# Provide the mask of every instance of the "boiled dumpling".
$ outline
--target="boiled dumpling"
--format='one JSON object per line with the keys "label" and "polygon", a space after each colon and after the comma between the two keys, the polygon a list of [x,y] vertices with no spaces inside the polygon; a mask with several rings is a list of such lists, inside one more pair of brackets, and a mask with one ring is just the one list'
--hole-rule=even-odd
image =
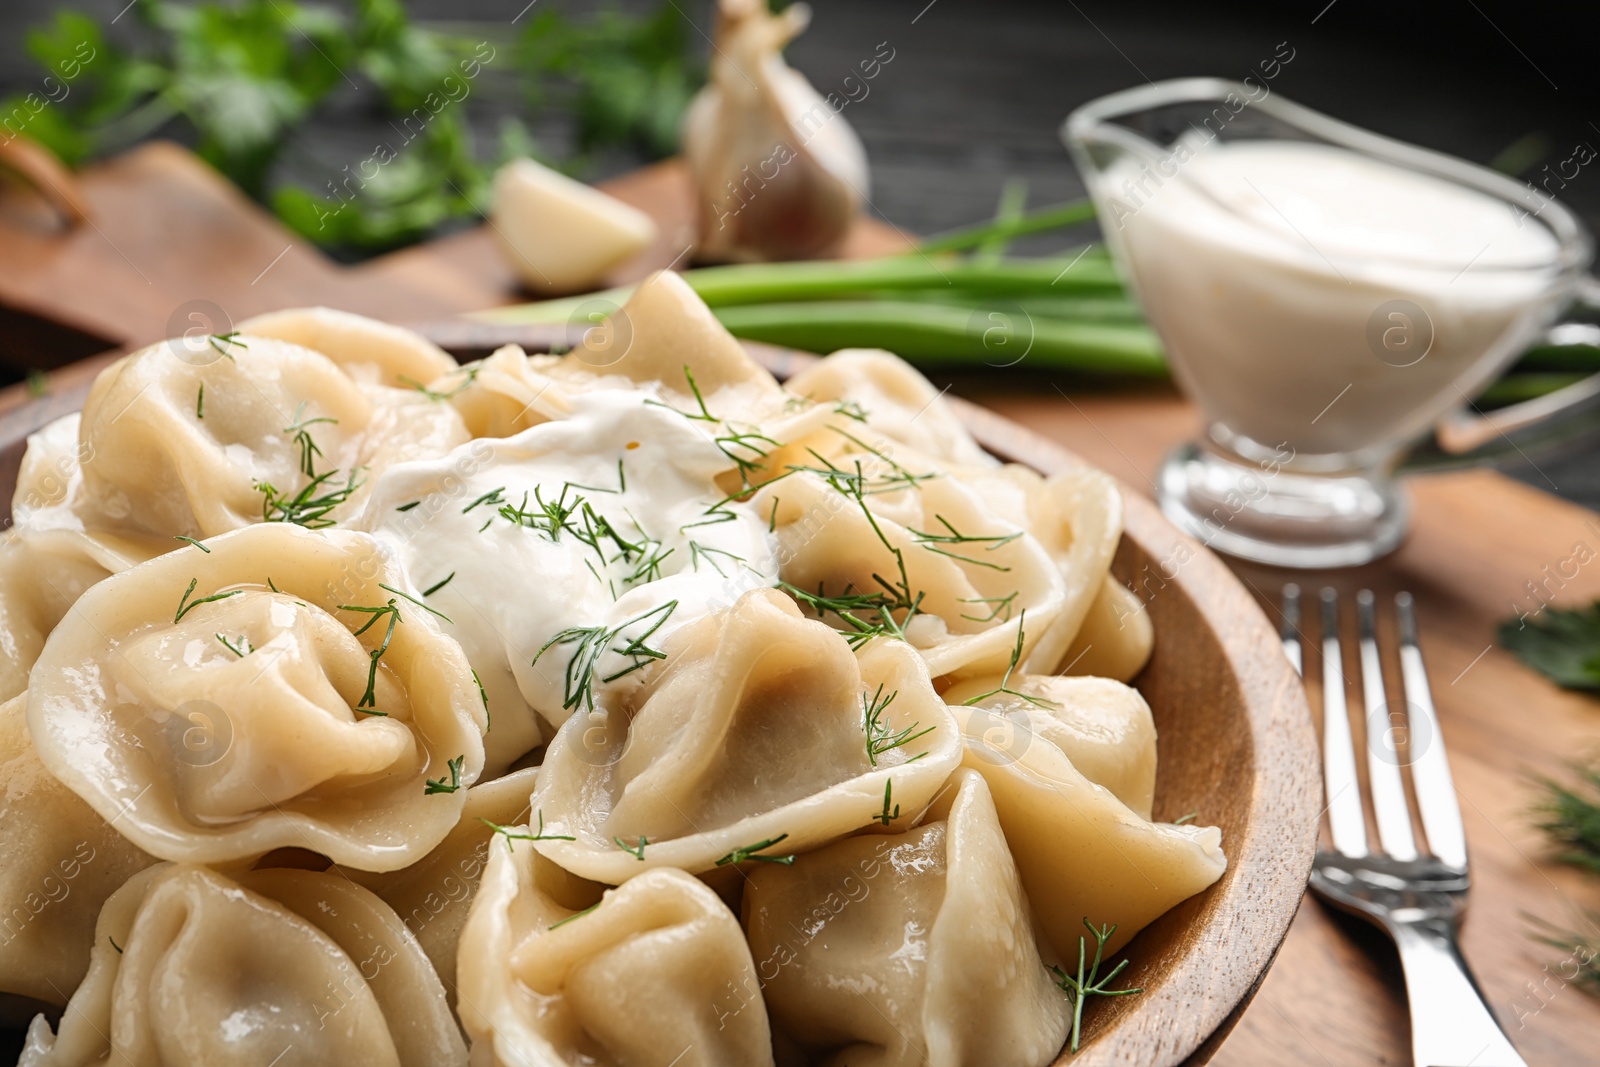
{"label": "boiled dumpling", "polygon": [[382,465],[444,452],[468,437],[451,405],[413,391],[359,385],[324,354],[265,336],[211,338],[215,350],[202,348],[199,355],[177,341],[162,342],[123,358],[96,378],[81,419],[83,492],[77,510],[85,526],[97,529],[204,538],[264,520],[325,527],[357,509],[364,484]]}
{"label": "boiled dumpling", "polygon": [[103,902],[132,874],[157,861],[136,848],[43,767],[33,749],[26,725],[26,696],[20,696],[0,704],[0,857],[0,902],[0,993],[17,994],[59,1006],[66,1003],[88,968],[96,918]]}
{"label": "boiled dumpling", "polygon": [[27,688],[28,675],[48,636],[86,589],[99,581],[146,558],[140,548],[113,537],[104,537],[70,529],[15,528],[0,535],[0,699],[10,699]]}
{"label": "boiled dumpling", "polygon": [[748,592],[725,615],[706,619],[665,645],[665,667],[642,693],[631,718],[618,710],[571,717],[551,744],[532,801],[551,826],[577,839],[539,841],[542,853],[580,876],[614,885],[661,865],[698,873],[726,864],[765,841],[778,854],[810,849],[869,825],[905,824],[928,804],[959,758],[959,745],[946,710],[917,655],[901,641],[874,640],[858,656],[827,626],[802,618],[794,603],[771,589]]}
{"label": "boiled dumpling", "polygon": [[[1076,767],[1056,738],[1072,746],[1083,742],[1046,710],[1030,704],[998,712],[983,708],[952,705],[963,732],[966,766],[979,771],[989,783],[1001,824],[1048,941],[1063,959],[1075,957],[1084,921],[1117,927],[1106,947],[1114,952],[1162,913],[1213,884],[1227,868],[1218,827],[1153,823],[1123,802],[1111,789],[1095,783]],[[1125,777],[1120,788],[1132,792]]]}
{"label": "boiled dumpling", "polygon": [[44,765],[141,848],[166,860],[219,863],[248,859],[281,847],[310,847],[345,865],[380,871],[402,867],[426,854],[456,825],[468,787],[481,772],[484,707],[467,660],[416,598],[378,544],[364,534],[271,524],[252,526],[149,561],[93,586],[49,639],[33,671],[28,701],[29,727]]}
{"label": "boiled dumpling", "polygon": [[1091,605],[1077,634],[1065,653],[1058,669],[1067,674],[1106,677],[1129,683],[1144,668],[1152,653],[1154,642],[1153,626],[1143,598],[1139,594],[1120,583],[1114,576],[1108,575]]}
{"label": "boiled dumpling", "polygon": [[1107,678],[1015,675],[1009,679],[999,676],[963,680],[944,692],[947,703],[972,707],[967,726],[992,748],[1013,752],[1034,740],[1057,747],[1088,780],[1107,789],[1142,818],[1150,819],[1153,806],[1157,763],[1156,732],[1150,707],[1136,689]]}
{"label": "boiled dumpling", "polygon": [[835,352],[793,376],[785,385],[792,393],[824,403],[834,409],[834,422],[848,429],[852,420],[895,442],[954,467],[993,467],[996,461],[981,449],[940,392],[924,376],[899,356],[876,349],[846,349]]}
{"label": "boiled dumpling", "polygon": [[1039,1067],[1052,1061],[1066,1040],[1071,1016],[1070,1004],[1051,978],[1037,948],[1031,911],[982,776],[959,770],[919,825],[898,834],[857,836],[796,858],[792,868],[772,865],[751,870],[743,902],[747,932],[775,1029],[819,1061],[840,1067]]}
{"label": "boiled dumpling", "polygon": [[356,381],[402,388],[419,388],[456,368],[456,361],[447,353],[412,330],[340,310],[323,307],[305,307],[277,311],[252,317],[237,325],[240,334],[278,339],[323,353]]}
{"label": "boiled dumpling", "polygon": [[[947,476],[930,477],[908,487],[895,481],[878,488],[870,466],[857,467],[838,453],[829,460],[846,472],[839,475],[802,471],[767,483],[751,502],[758,513],[770,514],[779,543],[780,576],[806,604],[809,612],[846,632],[862,632],[861,623],[882,627],[886,613],[923,656],[933,677],[1003,670],[1021,632],[1030,652],[1062,610],[1063,578],[1042,545],[1022,527],[999,517],[970,486]],[[840,613],[823,601],[865,596],[875,604]]]}
{"label": "boiled dumpling", "polygon": [[461,1019],[473,1043],[473,1063],[479,1067],[771,1067],[772,1047],[766,1011],[759,995],[740,1001],[736,991],[756,989],[754,965],[736,918],[709,887],[673,868],[654,869],[597,899],[567,894],[562,872],[525,842],[536,830],[522,825],[494,837],[485,874],[461,938],[458,962]]}
{"label": "boiled dumpling", "polygon": [[333,874],[268,868],[230,877],[200,866],[163,864],[136,875],[108,900],[99,917],[90,971],[68,1006],[56,1035],[40,1015],[30,1029],[19,1067],[87,1067],[91,1065],[258,1067],[269,1064],[344,1064],[383,1067],[466,1067],[466,1050],[437,978],[417,943],[390,909],[371,893]]}
{"label": "boiled dumpling", "polygon": [[560,357],[552,355],[529,356],[519,345],[504,345],[482,361],[456,370],[433,383],[432,390],[449,398],[473,437],[507,437],[538,424],[566,416],[571,411],[570,386],[547,373],[560,362]]}

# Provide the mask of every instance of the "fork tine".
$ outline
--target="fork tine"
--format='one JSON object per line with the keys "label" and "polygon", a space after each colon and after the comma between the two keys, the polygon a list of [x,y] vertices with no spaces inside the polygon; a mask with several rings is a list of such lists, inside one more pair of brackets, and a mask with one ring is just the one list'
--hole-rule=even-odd
{"label": "fork tine", "polygon": [[1430,686],[1418,643],[1413,599],[1410,593],[1402,592],[1395,597],[1400,633],[1400,659],[1408,710],[1412,721],[1411,739],[1419,742],[1411,767],[1412,779],[1430,852],[1448,865],[1464,871],[1468,866],[1463,824]]}
{"label": "fork tine", "polygon": [[1303,652],[1299,630],[1301,618],[1300,611],[1300,590],[1297,584],[1291,583],[1283,585],[1280,635],[1286,655],[1298,674],[1304,675],[1303,662]]}
{"label": "fork tine", "polygon": [[1323,748],[1325,784],[1330,831],[1335,850],[1349,857],[1362,857],[1368,855],[1368,843],[1345,695],[1345,682],[1338,624],[1338,598],[1336,589],[1328,587],[1321,591],[1324,728]]}
{"label": "fork tine", "polygon": [[[1361,590],[1357,595],[1359,623],[1359,644],[1363,691],[1366,710],[1368,774],[1380,841],[1386,852],[1396,860],[1413,860],[1418,855],[1408,802],[1403,786],[1398,747],[1391,743],[1396,726],[1393,710],[1389,708],[1381,663],[1376,641],[1374,594],[1369,590]],[[1385,732],[1381,738],[1376,734],[1380,728]],[[1397,726],[1404,730],[1404,721]]]}

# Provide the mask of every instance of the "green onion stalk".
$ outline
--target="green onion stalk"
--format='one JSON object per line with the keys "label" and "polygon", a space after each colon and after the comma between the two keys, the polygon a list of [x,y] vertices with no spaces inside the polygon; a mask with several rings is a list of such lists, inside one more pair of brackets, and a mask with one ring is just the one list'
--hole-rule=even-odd
{"label": "green onion stalk", "polygon": [[[926,369],[942,372],[1020,368],[1101,376],[1162,377],[1168,373],[1163,350],[1101,244],[1076,245],[1057,255],[1027,258],[1005,254],[1011,240],[1081,225],[1095,218],[1092,204],[1085,199],[1026,212],[1004,209],[996,220],[924,240],[914,252],[868,260],[742,264],[685,270],[682,276],[734,336],[820,353],[851,347],[887,348]],[[1600,369],[1600,349],[1583,346],[1533,349],[1479,400],[1483,406],[1499,406],[1543,395]],[[622,304],[632,292],[627,288],[496,309],[478,317],[502,323],[561,324],[598,297]]]}

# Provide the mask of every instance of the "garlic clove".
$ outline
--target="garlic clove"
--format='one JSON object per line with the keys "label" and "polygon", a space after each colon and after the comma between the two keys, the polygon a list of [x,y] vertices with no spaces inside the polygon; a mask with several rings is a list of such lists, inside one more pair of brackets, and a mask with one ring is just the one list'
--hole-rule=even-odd
{"label": "garlic clove", "polygon": [[866,198],[869,178],[865,152],[850,124],[802,76],[784,63],[780,49],[805,28],[811,14],[805,4],[794,4],[774,16],[762,0],[721,0],[710,82],[696,97],[685,117],[684,152],[694,177],[700,213],[699,257],[711,260],[769,260],[826,256],[837,251]]}
{"label": "garlic clove", "polygon": [[636,255],[656,239],[658,230],[650,216],[628,204],[529,159],[518,159],[507,164],[496,174],[490,222],[506,260],[530,289],[541,292],[575,292],[595,288],[610,270]]}

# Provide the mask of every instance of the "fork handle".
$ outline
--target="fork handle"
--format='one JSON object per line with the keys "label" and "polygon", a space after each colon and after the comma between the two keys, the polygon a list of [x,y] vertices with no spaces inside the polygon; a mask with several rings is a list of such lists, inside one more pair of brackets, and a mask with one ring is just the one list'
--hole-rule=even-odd
{"label": "fork handle", "polygon": [[1436,919],[1389,925],[1398,948],[1409,998],[1415,1067],[1527,1067],[1493,1015],[1460,953],[1453,925],[1444,920]]}

